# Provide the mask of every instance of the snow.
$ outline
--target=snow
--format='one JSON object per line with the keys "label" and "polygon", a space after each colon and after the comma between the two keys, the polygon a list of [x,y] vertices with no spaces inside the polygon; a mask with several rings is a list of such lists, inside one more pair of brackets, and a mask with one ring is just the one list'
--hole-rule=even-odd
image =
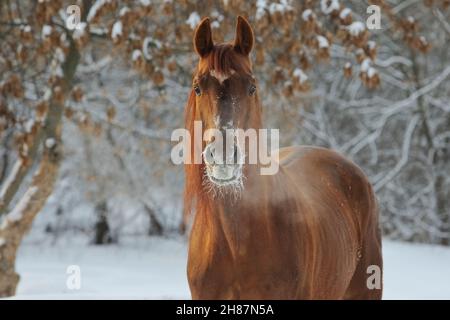
{"label": "snow", "polygon": [[26,209],[35,193],[39,190],[36,186],[31,186],[25,193],[13,209],[13,210],[8,213],[1,226],[0,229],[4,229],[8,226],[8,222],[14,222],[19,220],[22,219],[24,210]]}
{"label": "snow", "polygon": [[297,78],[299,78],[298,79],[300,83],[304,83],[308,78],[308,77],[300,68],[296,68],[293,73],[293,76]]}
{"label": "snow", "polygon": [[270,14],[273,14],[277,12],[282,13],[293,10],[292,6],[288,3],[290,2],[286,0],[280,0],[280,3],[271,3],[269,7],[269,10]]}
{"label": "snow", "polygon": [[327,38],[324,37],[320,35],[317,36],[317,37],[319,48],[327,48],[329,47],[329,43],[327,39]]}
{"label": "snow", "polygon": [[[146,241],[132,242],[114,246],[87,246],[80,244],[63,244],[54,247],[46,246],[26,245],[20,249],[17,264],[17,268],[22,280],[19,284],[17,295],[17,299],[164,299],[185,299],[190,297],[186,275],[186,269],[187,249],[183,239],[150,238]],[[66,285],[67,278],[66,269],[72,265],[79,266],[81,273],[81,290],[69,290]]]}
{"label": "snow", "polygon": [[56,61],[60,63],[60,64],[64,62],[65,60],[65,54],[63,50],[59,47],[58,46],[55,50],[54,59],[55,57]]}
{"label": "snow", "polygon": [[24,166],[23,160],[19,158],[15,163],[8,176],[4,182],[3,181],[2,187],[0,191],[0,201],[3,201],[3,199],[6,195],[7,192],[10,187],[14,182],[16,180],[17,176],[22,168],[23,164]]}
{"label": "snow", "polygon": [[375,48],[376,46],[376,42],[374,41],[368,41],[367,44],[368,48],[371,50]]}
{"label": "snow", "polygon": [[123,26],[121,21],[119,20],[115,22],[112,28],[111,36],[113,40],[118,40],[116,39],[122,35],[122,28]]}
{"label": "snow", "polygon": [[142,51],[144,55],[145,58],[149,60],[151,59],[151,55],[148,50],[148,46],[149,44],[152,40],[152,38],[148,37],[146,37],[143,42],[142,49],[143,49]]}
{"label": "snow", "polygon": [[29,119],[25,122],[24,126],[25,132],[30,133],[31,133],[35,124],[35,123],[34,119]]}
{"label": "snow", "polygon": [[120,18],[121,17],[125,15],[129,12],[130,12],[130,9],[126,6],[122,8],[121,9],[119,13]]}
{"label": "snow", "polygon": [[340,19],[345,20],[343,19],[347,18],[350,14],[351,16],[352,10],[348,8],[344,8],[340,13],[339,15]]}
{"label": "snow", "polygon": [[215,18],[218,22],[222,22],[224,20],[224,16],[218,11],[217,10],[213,10],[211,13],[211,17]]}
{"label": "snow", "polygon": [[371,60],[368,58],[367,58],[363,60],[361,64],[361,71],[363,72],[367,72],[370,67],[371,63]]}
{"label": "snow", "polygon": [[428,43],[427,39],[423,36],[420,36],[419,39],[420,40],[422,44],[426,45]]}
{"label": "snow", "polygon": [[281,0],[278,2],[272,2],[269,6],[266,0],[257,0],[256,5],[256,20],[260,20],[266,14],[266,10],[268,10],[270,14],[281,13],[294,10],[291,4],[291,1],[287,0]]}
{"label": "snow", "polygon": [[376,69],[372,67],[370,67],[367,72],[367,74],[368,78],[372,78],[374,76],[378,73]]}
{"label": "snow", "polygon": [[42,30],[42,38],[45,38],[51,35],[52,29],[53,28],[49,25],[43,25]]}
{"label": "snow", "polygon": [[362,48],[358,48],[355,52],[356,57],[357,56],[361,56],[365,54],[364,50]]}
{"label": "snow", "polygon": [[151,37],[146,37],[143,41],[142,47],[142,51],[144,56],[147,60],[151,60],[152,58],[152,56],[148,49],[150,45],[155,47],[159,50],[162,46],[161,42],[158,40]]}
{"label": "snow", "polygon": [[147,6],[151,5],[151,1],[149,0],[140,0],[140,2],[143,6]]}
{"label": "snow", "polygon": [[334,11],[336,10],[336,11],[340,9],[339,1],[337,0],[321,0],[321,9],[324,14],[330,14]]}
{"label": "snow", "polygon": [[132,61],[136,61],[137,60],[142,56],[142,52],[140,50],[136,49],[132,52]]}
{"label": "snow", "polygon": [[61,64],[56,58],[52,60],[50,66],[50,70],[51,74],[57,77],[62,78],[64,77],[63,71],[61,67]]}
{"label": "snow", "polygon": [[199,14],[195,11],[191,13],[186,21],[186,22],[190,27],[190,28],[194,30],[201,20]]}
{"label": "snow", "polygon": [[349,32],[352,36],[357,36],[361,33],[365,31],[365,27],[364,23],[360,22],[361,21],[357,21],[355,22],[354,22],[350,25],[347,28]]}
{"label": "snow", "polygon": [[450,248],[438,246],[418,244],[409,244],[398,242],[384,241],[383,246],[384,270],[385,299],[450,299],[450,273],[448,272],[450,267]]}
{"label": "snow", "polygon": [[81,23],[78,23],[73,33],[73,38],[76,39],[80,39],[84,35],[87,25],[87,23],[83,22],[79,22]]}
{"label": "snow", "polygon": [[311,9],[307,9],[303,11],[302,15],[302,19],[305,21],[309,21],[310,17],[314,15]]}
{"label": "snow", "polygon": [[56,140],[53,138],[47,138],[45,142],[46,149],[47,148],[49,149],[53,148],[56,144]]}
{"label": "snow", "polygon": [[371,59],[367,58],[366,59],[365,58],[361,64],[361,72],[365,72],[369,78],[371,78],[377,74],[377,70],[375,68],[371,67]]}
{"label": "snow", "polygon": [[259,20],[264,17],[266,8],[267,8],[267,1],[265,0],[257,0],[256,5],[257,10],[256,11],[256,20]]}
{"label": "snow", "polygon": [[[21,276],[16,299],[189,299],[190,295],[186,276],[187,246],[184,239],[165,239],[156,237],[145,240],[133,241],[121,245],[101,246],[87,246],[76,242],[58,244],[53,246],[27,242],[20,248],[17,261],[18,272]],[[450,299],[450,275],[448,271],[450,266],[450,248],[438,246],[397,242],[384,239],[383,244],[384,270],[384,299]],[[68,275],[66,273],[67,268],[72,265],[79,266],[81,273],[81,288],[77,290],[69,290],[66,285]]]}
{"label": "snow", "polygon": [[88,22],[92,20],[96,15],[98,10],[105,4],[111,2],[111,0],[97,0],[92,6],[89,11],[87,16],[87,20]]}

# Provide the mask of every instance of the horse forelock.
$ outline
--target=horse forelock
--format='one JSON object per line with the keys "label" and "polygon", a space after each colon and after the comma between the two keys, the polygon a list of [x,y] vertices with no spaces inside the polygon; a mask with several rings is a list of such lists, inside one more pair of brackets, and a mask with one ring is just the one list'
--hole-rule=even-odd
{"label": "horse forelock", "polygon": [[197,71],[197,75],[199,76],[207,74],[211,74],[218,78],[226,78],[235,73],[246,75],[252,75],[252,70],[250,60],[245,56],[237,52],[231,44],[219,44],[214,46],[213,50],[206,56],[200,60]]}

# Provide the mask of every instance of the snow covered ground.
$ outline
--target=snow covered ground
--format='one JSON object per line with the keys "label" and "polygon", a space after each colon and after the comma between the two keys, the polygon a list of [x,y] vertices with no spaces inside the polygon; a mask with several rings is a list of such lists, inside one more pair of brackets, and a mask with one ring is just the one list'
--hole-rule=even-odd
{"label": "snow covered ground", "polygon": [[[120,245],[106,246],[88,246],[77,244],[38,245],[27,243],[20,250],[17,263],[17,267],[21,277],[17,298],[24,299],[186,299],[190,297],[185,272],[187,249],[183,239],[171,239],[151,238],[144,242],[141,240]],[[385,280],[385,299],[450,299],[450,248],[435,246],[384,241]],[[81,290],[69,290],[66,285],[67,277],[66,270],[69,265],[79,265],[81,272]]]}

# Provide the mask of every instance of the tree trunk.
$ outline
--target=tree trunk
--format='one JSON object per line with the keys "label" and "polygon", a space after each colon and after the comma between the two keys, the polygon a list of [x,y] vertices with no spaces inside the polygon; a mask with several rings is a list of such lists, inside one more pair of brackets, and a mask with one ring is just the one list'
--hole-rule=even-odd
{"label": "tree trunk", "polygon": [[101,202],[97,204],[95,209],[97,217],[97,221],[95,225],[95,233],[93,241],[94,244],[99,245],[105,244],[109,244],[113,242],[113,238],[112,238],[107,216],[108,209],[106,200]]}
{"label": "tree trunk", "polygon": [[15,272],[15,261],[18,248],[24,236],[31,227],[34,218],[44,205],[48,197],[52,192],[58,169],[60,156],[57,147],[50,150],[46,150],[38,170],[32,181],[31,185],[22,198],[11,212],[8,213],[0,227],[0,297],[14,296],[20,276]]}
{"label": "tree trunk", "polygon": [[164,230],[163,226],[159,220],[156,214],[154,209],[149,206],[145,204],[144,203],[144,207],[149,217],[149,224],[148,235],[151,236],[155,235],[159,236],[163,234]]}
{"label": "tree trunk", "polygon": [[[15,294],[18,282],[20,278],[15,269],[15,262],[18,248],[24,236],[29,230],[36,215],[40,212],[49,196],[52,192],[57,176],[61,157],[60,153],[61,147],[61,126],[64,107],[64,99],[55,99],[51,98],[49,108],[45,122],[38,132],[44,136],[38,139],[43,142],[43,149],[40,163],[36,172],[33,176],[30,186],[12,210],[8,212],[4,218],[0,227],[0,297],[7,297]],[[70,49],[63,67],[64,78],[60,88],[53,87],[54,91],[61,90],[59,93],[66,97],[71,88],[72,80],[74,75],[80,58],[79,53],[73,41],[71,41]],[[20,182],[13,181],[13,192],[8,194],[8,200],[11,200],[16,193],[24,177],[24,173],[19,170],[17,178]],[[1,207],[0,209],[6,209],[6,207]]]}

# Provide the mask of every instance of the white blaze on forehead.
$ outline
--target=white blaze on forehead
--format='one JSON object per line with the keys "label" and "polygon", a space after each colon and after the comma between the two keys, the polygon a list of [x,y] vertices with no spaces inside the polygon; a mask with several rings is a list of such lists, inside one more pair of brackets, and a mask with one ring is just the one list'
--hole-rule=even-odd
{"label": "white blaze on forehead", "polygon": [[231,70],[230,73],[231,74],[225,74],[218,72],[214,70],[211,70],[210,73],[210,75],[218,80],[221,84],[232,75],[235,73],[235,70]]}

